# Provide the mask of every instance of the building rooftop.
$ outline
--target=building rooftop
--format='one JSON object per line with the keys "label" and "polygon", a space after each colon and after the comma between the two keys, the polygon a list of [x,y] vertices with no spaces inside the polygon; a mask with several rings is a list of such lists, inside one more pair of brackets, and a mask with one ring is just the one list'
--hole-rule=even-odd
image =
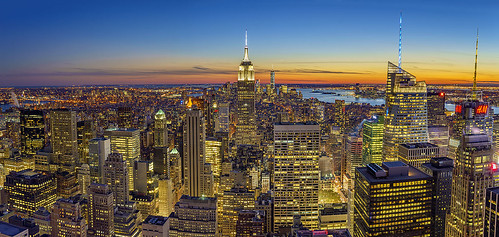
{"label": "building rooftop", "polygon": [[2,221],[0,221],[0,234],[7,236],[14,236],[22,232],[27,230],[26,228],[22,228]]}
{"label": "building rooftop", "polygon": [[491,192],[495,193],[499,195],[499,187],[495,187],[491,188],[486,189],[490,192]]}
{"label": "building rooftop", "polygon": [[370,183],[384,183],[397,182],[417,180],[424,179],[430,179],[431,177],[418,169],[410,165],[408,165],[400,161],[396,161],[394,162],[383,162],[382,165],[384,167],[380,168],[386,173],[385,175],[377,177],[368,167],[359,167],[355,169]]}
{"label": "building rooftop", "polygon": [[431,143],[425,142],[423,143],[414,143],[400,144],[400,146],[410,149],[421,148],[428,148],[439,147],[436,145]]}
{"label": "building rooftop", "polygon": [[146,224],[157,225],[161,225],[161,226],[165,224],[168,219],[168,217],[159,216],[149,215],[144,221],[143,223]]}

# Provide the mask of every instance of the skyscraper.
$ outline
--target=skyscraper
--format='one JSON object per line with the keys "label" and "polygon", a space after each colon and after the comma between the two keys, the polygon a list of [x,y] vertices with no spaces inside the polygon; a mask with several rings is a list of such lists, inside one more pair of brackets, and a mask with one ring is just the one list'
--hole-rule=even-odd
{"label": "skyscraper", "polygon": [[140,156],[140,131],[136,129],[123,129],[119,128],[117,129],[109,129],[105,130],[104,135],[106,138],[110,139],[111,148],[111,152],[117,152],[123,155],[123,158],[126,162],[128,168],[129,182],[128,187],[132,192],[134,188],[133,173],[133,167],[134,161],[139,160]]}
{"label": "skyscraper", "polygon": [[217,206],[221,207],[221,210],[217,210],[218,214],[218,219],[217,217],[219,231],[222,236],[236,237],[236,227],[239,211],[244,210],[250,210],[254,208],[255,204],[255,193],[245,188],[233,188],[229,191],[225,191],[218,201],[222,203]]}
{"label": "skyscraper", "polygon": [[104,173],[104,165],[107,158],[111,151],[110,140],[105,138],[95,138],[89,141],[89,154],[88,165],[89,163],[91,181],[97,183],[103,183]]}
{"label": "skyscraper", "polygon": [[107,184],[113,193],[114,197],[114,206],[122,206],[126,205],[129,201],[129,196],[128,169],[125,161],[122,154],[118,153],[111,153],[105,162],[104,169],[104,183]]}
{"label": "skyscraper", "polygon": [[383,142],[384,120],[384,116],[373,116],[373,118],[364,122],[362,131],[363,135],[362,146],[362,160],[363,164],[374,163],[381,164],[382,160],[383,152]]}
{"label": "skyscraper", "polygon": [[445,126],[447,125],[446,121],[445,108],[445,93],[442,91],[430,90],[427,94],[428,119],[428,126]]}
{"label": "skyscraper", "polygon": [[244,52],[244,57],[239,67],[237,86],[237,114],[236,137],[236,144],[257,144],[256,133],[257,125],[256,125],[255,102],[255,76],[252,62],[250,60],[248,54],[247,37]]}
{"label": "skyscraper", "polygon": [[20,147],[20,151],[25,154],[35,154],[38,150],[42,149],[45,143],[45,125],[44,121],[43,112],[39,110],[20,110],[20,139],[21,143]]}
{"label": "skyscraper", "polygon": [[144,216],[157,214],[159,210],[158,201],[158,180],[157,176],[153,176],[153,162],[149,160],[147,161],[142,160],[140,161],[135,161],[134,166],[134,179],[135,187],[132,193],[132,201],[137,203],[137,208]]}
{"label": "skyscraper", "polygon": [[212,186],[213,182],[209,183],[213,179],[212,174],[206,173],[205,163],[205,132],[204,119],[200,110],[196,109],[190,109],[186,111],[186,120],[184,126],[184,159],[183,163],[184,175],[184,182],[185,186],[184,193],[194,197],[211,196],[212,192]]}
{"label": "skyscraper", "polygon": [[51,131],[51,143],[53,151],[55,154],[59,155],[59,160],[58,164],[60,170],[66,171],[74,173],[76,165],[79,162],[78,157],[77,131],[76,112],[71,110],[63,109],[56,110],[52,110],[50,113]]}
{"label": "skyscraper", "polygon": [[53,205],[56,199],[56,182],[52,175],[44,172],[36,172],[30,169],[17,172],[11,172],[6,178],[4,186],[5,189],[9,195],[8,204],[15,210],[30,215],[36,211],[41,207],[48,209]]}
{"label": "skyscraper", "polygon": [[169,236],[174,237],[185,237],[183,236],[191,237],[198,236],[215,237],[217,233],[217,198],[210,198],[192,197],[185,195],[183,195],[180,200],[175,206],[175,211],[169,216],[170,222]]}
{"label": "skyscraper", "polygon": [[89,190],[89,208],[88,212],[89,228],[88,232],[90,236],[97,236],[110,237],[114,236],[114,207],[113,203],[114,199],[113,194],[111,190],[107,184],[103,184],[91,183]]}
{"label": "skyscraper", "polygon": [[418,143],[400,144],[398,151],[398,160],[415,167],[420,168],[423,163],[429,162],[431,158],[441,157],[440,149],[437,145],[425,142],[427,143]]}
{"label": "skyscraper", "polygon": [[450,213],[446,218],[446,225],[445,236],[451,237],[460,236],[483,236],[484,232],[484,218],[485,196],[486,188],[494,187],[496,183],[494,176],[497,171],[497,164],[493,162],[493,154],[492,143],[489,136],[485,134],[464,134],[461,140],[457,150],[453,174]]}
{"label": "skyscraper", "polygon": [[168,135],[166,119],[165,113],[161,109],[155,114],[154,119],[154,146],[157,147],[163,147],[168,146]]}
{"label": "skyscraper", "polygon": [[305,227],[314,229],[318,227],[318,198],[319,184],[320,126],[315,123],[278,123],[274,125],[274,192],[275,196],[274,213],[274,221],[275,231],[286,226],[290,227],[293,223],[293,215],[301,215],[302,222]]}
{"label": "skyscraper", "polygon": [[72,236],[79,237],[87,237],[88,226],[86,222],[82,208],[82,204],[77,197],[72,197],[65,199],[58,199],[55,203],[52,209],[51,218],[52,233],[51,236],[56,237]]}
{"label": "skyscraper", "polygon": [[78,146],[79,162],[80,164],[84,163],[88,163],[89,145],[89,141],[94,138],[96,137],[96,130],[94,126],[94,124],[92,120],[83,120],[85,121],[81,121],[77,122],[77,142]]}
{"label": "skyscraper", "polygon": [[354,232],[353,236],[357,237],[372,236],[430,236],[430,231],[432,216],[432,185],[430,176],[415,168],[399,161],[393,162],[383,162],[381,167],[373,162],[365,167],[360,167],[356,169],[355,183],[355,197]]}
{"label": "skyscraper", "polygon": [[446,215],[449,210],[449,208],[451,201],[452,173],[454,160],[446,157],[439,157],[437,158],[432,158],[429,163],[425,163],[421,166],[421,170],[432,177],[433,181],[433,195],[432,214],[433,218],[432,225],[432,236],[437,237],[445,237],[445,223]]}
{"label": "skyscraper", "polygon": [[396,161],[398,157],[398,145],[406,143],[417,143],[428,142],[427,107],[427,90],[425,82],[417,82],[415,77],[406,71],[388,61],[388,67],[386,93],[386,111],[384,128],[383,149],[383,153],[384,161]]}
{"label": "skyscraper", "polygon": [[495,237],[499,236],[499,204],[498,206],[499,200],[499,187],[493,187],[495,188],[490,188],[486,190],[485,210],[485,214],[484,219],[485,219],[484,226],[484,237]]}

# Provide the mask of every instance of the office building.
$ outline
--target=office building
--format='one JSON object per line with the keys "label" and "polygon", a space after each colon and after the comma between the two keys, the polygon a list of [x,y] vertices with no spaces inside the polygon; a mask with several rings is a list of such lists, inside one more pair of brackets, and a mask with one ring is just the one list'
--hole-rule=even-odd
{"label": "office building", "polygon": [[405,163],[413,166],[419,169],[423,163],[429,162],[431,158],[440,157],[440,149],[437,145],[426,142],[424,143],[419,143],[399,144],[398,155],[398,160],[399,160]]}
{"label": "office building", "polygon": [[217,210],[218,214],[217,222],[218,220],[218,228],[222,236],[229,236],[233,237],[236,236],[236,226],[238,218],[239,212],[243,210],[250,210],[254,208],[255,204],[255,193],[245,188],[233,188],[229,191],[224,191],[223,195],[217,200],[220,202],[218,206],[220,208]]}
{"label": "office building", "polygon": [[213,192],[213,177],[211,173],[211,168],[206,167],[205,154],[205,125],[201,110],[195,109],[190,109],[186,111],[186,120],[184,126],[184,158],[183,162],[184,184],[184,193],[190,196],[200,197],[203,196],[211,196]]}
{"label": "office building", "polygon": [[389,62],[388,67],[386,93],[386,112],[384,120],[385,124],[384,128],[383,151],[384,161],[396,161],[398,158],[398,148],[399,144],[428,142],[427,105],[427,91],[425,82],[417,82],[415,77],[408,72]]}
{"label": "office building", "polygon": [[89,219],[88,228],[88,236],[97,236],[110,237],[114,236],[114,207],[113,203],[114,199],[113,193],[107,184],[103,184],[91,183],[89,190],[89,196],[88,221]]}
{"label": "office building", "polygon": [[74,173],[77,163],[79,163],[78,152],[77,135],[77,131],[76,112],[74,111],[63,109],[50,111],[51,137],[51,145],[54,153],[59,155],[58,163],[59,167],[57,167],[61,170],[69,172]]}
{"label": "office building", "polygon": [[89,141],[89,159],[88,165],[89,163],[91,182],[98,183],[103,183],[104,173],[104,167],[105,161],[111,152],[110,140],[105,138],[95,138]]}
{"label": "office building", "polygon": [[449,210],[451,199],[452,173],[454,162],[452,159],[445,157],[439,157],[437,158],[431,158],[429,162],[422,165],[420,169],[428,175],[432,176],[433,192],[432,214],[433,218],[432,225],[431,236],[440,237],[445,237],[445,221],[446,215]]}
{"label": "office building", "polygon": [[126,205],[129,201],[129,195],[128,170],[126,162],[123,158],[123,155],[119,153],[111,153],[105,162],[104,169],[104,184],[107,184],[111,190],[114,196],[114,206],[122,206]]}
{"label": "office building", "polygon": [[384,123],[384,117],[380,115],[375,115],[370,119],[363,123],[362,133],[363,137],[362,142],[362,163],[365,165],[371,163],[381,164],[383,155],[383,145]]}
{"label": "office building", "polygon": [[142,236],[142,232],[140,228],[140,224],[141,216],[140,212],[137,208],[136,203],[132,202],[128,202],[127,204],[122,206],[115,209],[114,218],[114,228],[115,236],[132,237],[137,237]]}
{"label": "office building", "polygon": [[341,133],[345,132],[346,126],[348,122],[348,116],[346,115],[345,106],[345,101],[343,100],[335,100],[334,104],[333,105],[333,118],[332,116],[333,122],[333,126],[338,128],[340,133]]}
{"label": "office building", "polygon": [[168,137],[167,122],[165,113],[161,109],[155,114],[154,119],[154,146],[157,147],[163,147],[168,146]]}
{"label": "office building", "polygon": [[428,91],[427,96],[428,120],[428,126],[447,126],[445,111],[445,98],[446,100],[445,92],[436,90],[435,90]]}
{"label": "office building", "polygon": [[441,156],[447,156],[448,154],[449,138],[450,140],[449,127],[447,126],[429,126],[428,129],[429,139],[429,143],[435,144],[436,145],[440,148],[440,152]]}
{"label": "office building", "polygon": [[[319,184],[320,126],[315,123],[277,123],[274,126],[274,193],[274,230],[277,231],[283,227],[293,225],[293,215],[301,215],[303,226],[314,229],[318,227],[318,194]],[[288,164],[301,164],[292,166]]]}
{"label": "office building", "polygon": [[81,194],[86,195],[88,194],[88,190],[91,183],[90,169],[88,164],[83,164],[75,170],[77,170],[77,177],[78,189]]}
{"label": "office building", "polygon": [[430,236],[432,217],[432,177],[419,170],[414,167],[399,161],[393,162],[383,162],[381,166],[373,163],[356,169],[355,183],[354,212],[354,231],[353,236],[357,237],[366,236]]}
{"label": "office building", "polygon": [[79,164],[88,164],[89,160],[88,161],[89,149],[89,141],[94,138],[96,137],[96,130],[94,126],[94,122],[91,120],[83,120],[85,121],[81,121],[77,122],[77,142],[78,146]]}
{"label": "office building", "polygon": [[43,172],[37,172],[29,169],[18,172],[11,172],[6,178],[4,186],[5,189],[9,195],[8,204],[15,210],[30,215],[39,209],[39,207],[50,208],[54,203],[56,199],[56,181],[50,174]]}
{"label": "office building", "polygon": [[46,234],[46,235],[50,235],[52,231],[50,218],[51,214],[46,208],[42,207],[40,207],[37,211],[32,214],[32,217],[34,221],[39,227],[39,234],[40,236]]}
{"label": "office building", "polygon": [[0,221],[0,236],[5,237],[28,237],[29,235],[28,229],[16,226],[17,225],[10,224],[6,222],[2,221]]}
{"label": "office building", "polygon": [[218,109],[215,120],[215,132],[229,132],[230,124],[230,110],[229,103],[220,103],[219,102],[217,110]]}
{"label": "office building", "polygon": [[242,210],[238,212],[236,226],[235,237],[248,237],[253,236],[262,237],[266,236],[265,227],[266,222],[265,221],[264,212],[252,210]]}
{"label": "office building", "polygon": [[86,222],[82,208],[82,204],[79,199],[75,196],[70,198],[64,199],[58,199],[55,203],[52,209],[51,217],[52,237],[62,237],[66,236],[85,237],[87,236],[88,226]]}
{"label": "office building", "polygon": [[132,197],[132,201],[137,203],[137,209],[145,216],[158,214],[159,210],[158,200],[159,194],[158,181],[158,177],[154,176],[153,167],[153,161],[135,161],[134,166],[134,176],[135,188],[133,192],[131,193]]}
{"label": "office building", "polygon": [[45,124],[43,112],[39,110],[21,110],[20,113],[20,150],[23,154],[27,154],[31,155],[35,154],[38,150],[42,149],[45,143]]}
{"label": "office building", "polygon": [[170,224],[169,237],[191,237],[200,236],[213,237],[217,236],[217,199],[213,198],[191,197],[184,194],[175,206],[175,211],[169,216]]}
{"label": "office building", "polygon": [[498,206],[499,200],[499,187],[492,188],[488,188],[486,191],[485,207],[484,224],[484,237],[495,237],[499,236],[499,210]]}
{"label": "office building", "polygon": [[485,194],[486,188],[496,187],[496,180],[497,164],[493,162],[493,152],[492,143],[488,134],[464,134],[462,137],[456,153],[455,166],[453,173],[450,212],[446,218],[446,222],[445,236],[451,237],[458,236],[483,236],[484,232],[484,220]]}
{"label": "office building", "polygon": [[128,187],[131,192],[134,188],[133,173],[133,165],[135,160],[139,160],[140,156],[140,131],[136,129],[108,129],[104,131],[104,136],[108,139],[110,139],[111,152],[116,152],[122,154],[123,158],[126,162],[128,169],[129,178],[129,182]]}
{"label": "office building", "polygon": [[30,218],[24,218],[20,216],[16,215],[15,215],[8,217],[8,221],[10,225],[11,224],[21,228],[25,228],[28,229],[28,236],[31,237],[39,237],[39,231],[40,227],[35,223],[34,219]]}
{"label": "office building", "polygon": [[236,144],[257,144],[256,133],[257,127],[255,109],[255,74],[252,62],[249,60],[247,41],[244,50],[244,58],[239,66],[237,86],[237,114],[236,137]]}
{"label": "office building", "polygon": [[149,215],[147,217],[142,224],[142,233],[144,237],[167,237],[169,232],[169,224],[168,217],[160,216]]}
{"label": "office building", "polygon": [[351,133],[346,135],[345,136],[345,153],[346,175],[348,179],[352,181],[348,188],[353,190],[353,182],[355,174],[355,168],[362,166],[362,146],[363,144],[362,137],[355,133]]}

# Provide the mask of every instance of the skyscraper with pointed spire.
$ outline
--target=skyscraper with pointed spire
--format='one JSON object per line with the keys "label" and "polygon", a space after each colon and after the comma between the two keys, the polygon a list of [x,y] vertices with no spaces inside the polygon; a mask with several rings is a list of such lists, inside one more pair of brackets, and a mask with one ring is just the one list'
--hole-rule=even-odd
{"label": "skyscraper with pointed spire", "polygon": [[383,161],[397,161],[398,147],[400,144],[411,143],[417,143],[428,142],[427,100],[427,88],[425,82],[417,82],[416,77],[401,68],[401,28],[402,18],[400,17],[399,54],[399,66],[388,61],[388,67],[386,93],[386,111],[384,127],[383,150]]}
{"label": "skyscraper with pointed spire", "polygon": [[255,104],[255,76],[252,62],[250,61],[248,53],[247,36],[247,31],[246,33],[244,53],[244,58],[239,66],[237,86],[237,114],[236,137],[236,144],[256,144],[257,141],[256,136],[256,127]]}

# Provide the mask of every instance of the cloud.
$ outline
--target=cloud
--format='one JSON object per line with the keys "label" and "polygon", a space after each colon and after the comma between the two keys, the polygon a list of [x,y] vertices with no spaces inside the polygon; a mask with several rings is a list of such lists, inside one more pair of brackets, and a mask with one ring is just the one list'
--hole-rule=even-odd
{"label": "cloud", "polygon": [[293,69],[289,70],[276,70],[276,72],[294,73],[307,74],[317,74],[315,73],[324,74],[367,74],[370,72],[364,72],[346,71],[335,71],[319,69]]}
{"label": "cloud", "polygon": [[204,70],[210,70],[210,68],[203,67],[199,66],[194,66],[193,69]]}

